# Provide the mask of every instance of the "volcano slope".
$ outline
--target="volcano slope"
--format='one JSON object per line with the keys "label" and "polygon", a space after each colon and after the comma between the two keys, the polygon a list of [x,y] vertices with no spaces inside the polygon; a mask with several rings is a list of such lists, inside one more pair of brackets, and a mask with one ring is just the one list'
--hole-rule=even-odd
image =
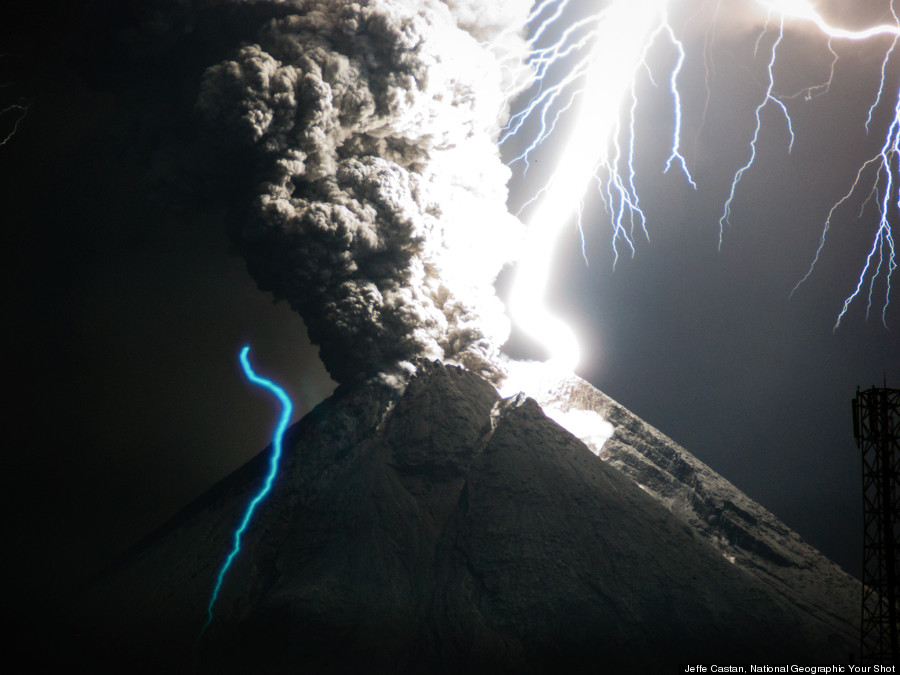
{"label": "volcano slope", "polygon": [[[455,367],[423,361],[403,392],[376,383],[342,387],[290,430],[280,476],[247,532],[243,548],[225,580],[209,629],[198,640],[216,574],[231,544],[231,531],[266,471],[264,452],[190,505],[69,604],[93,666],[153,672],[317,672],[614,672],[622,666],[641,666],[648,672],[674,672],[677,664],[692,661],[843,662],[855,646],[852,609],[843,609],[859,585],[793,535],[777,544],[794,552],[775,561],[749,539],[771,535],[745,528],[738,546],[726,542],[736,530],[727,519],[686,510],[688,484],[677,482],[682,496],[667,500],[601,458],[546,416],[535,401],[521,395],[503,399],[485,379]],[[651,447],[664,454],[666,438],[618,406],[610,460]],[[710,472],[706,480],[717,480],[720,513],[741,494]],[[735,503],[746,512],[749,498]]]}

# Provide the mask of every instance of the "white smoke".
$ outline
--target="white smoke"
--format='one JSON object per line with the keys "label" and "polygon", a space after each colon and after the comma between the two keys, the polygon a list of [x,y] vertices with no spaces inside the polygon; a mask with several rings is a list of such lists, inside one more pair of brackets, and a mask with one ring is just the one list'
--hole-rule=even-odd
{"label": "white smoke", "polygon": [[521,76],[524,24],[530,1],[483,3],[472,0],[375,0],[370,2],[299,0],[278,5],[278,16],[230,59],[207,69],[197,107],[222,137],[252,148],[248,169],[257,188],[236,243],[259,286],[288,301],[303,317],[328,371],[339,382],[374,372],[406,372],[410,360],[420,356],[458,362],[486,376],[496,376],[498,351],[509,333],[508,321],[492,285],[503,265],[515,259],[522,225],[506,211],[506,184],[510,174],[501,161],[495,140],[507,114],[504,94]]}

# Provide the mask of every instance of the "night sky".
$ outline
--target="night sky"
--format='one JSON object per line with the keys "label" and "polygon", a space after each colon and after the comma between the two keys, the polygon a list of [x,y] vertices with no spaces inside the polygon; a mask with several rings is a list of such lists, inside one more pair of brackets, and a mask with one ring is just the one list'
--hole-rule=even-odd
{"label": "night sky", "polygon": [[[227,56],[252,30],[183,1],[68,4],[56,11],[26,7],[0,29],[0,109],[16,101],[30,106],[14,136],[0,150],[7,304],[8,424],[5,476],[9,484],[11,540],[23,598],[52,598],[82,583],[135,541],[266,446],[277,412],[270,399],[243,381],[236,356],[246,342],[258,371],[282,383],[294,397],[297,420],[334,389],[298,316],[259,290],[229,248],[218,192],[232,190],[228,167],[203,154],[202,130],[193,110],[203,69]],[[579,374],[688,449],[853,574],[861,574],[861,463],[852,436],[850,401],[857,386],[900,386],[900,310],[892,304],[881,324],[882,281],[876,282],[872,314],[857,300],[836,332],[831,327],[861,268],[875,229],[872,205],[857,219],[861,198],[838,213],[815,273],[791,298],[789,292],[810,266],[828,210],[847,190],[858,168],[879,146],[900,75],[900,58],[888,70],[887,102],[867,138],[862,126],[877,85],[885,39],[868,45],[835,45],[841,55],[830,92],[810,101],[788,99],[797,138],[789,156],[784,119],[773,109],[764,110],[757,163],[740,184],[722,249],[718,250],[718,221],[732,175],[747,157],[754,107],[762,94],[762,55],[752,56],[756,32],[725,31],[710,46],[712,97],[701,127],[704,99],[703,34],[690,35],[684,76],[685,154],[700,189],[694,193],[676,171],[663,175],[672,112],[664,87],[644,86],[638,123],[638,183],[651,234],[613,265],[608,218],[590,202],[584,220],[587,265],[574,227],[561,245],[554,301],[582,338],[585,355]],[[777,73],[787,94],[827,78],[831,58],[822,39],[795,35],[786,42]],[[511,204],[522,203],[538,180],[546,160],[526,179],[515,179]],[[884,20],[887,1],[853,4],[873,11],[868,17]],[[0,116],[3,138],[15,120]]]}

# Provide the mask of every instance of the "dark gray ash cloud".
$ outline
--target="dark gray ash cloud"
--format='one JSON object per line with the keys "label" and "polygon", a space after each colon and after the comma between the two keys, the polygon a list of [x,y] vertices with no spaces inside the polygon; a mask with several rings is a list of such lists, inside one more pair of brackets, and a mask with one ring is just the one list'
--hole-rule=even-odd
{"label": "dark gray ash cloud", "polygon": [[291,305],[302,316],[331,376],[341,382],[368,374],[408,371],[411,358],[426,357],[458,362],[485,376],[497,376],[496,356],[510,329],[492,284],[503,265],[513,259],[521,225],[505,209],[508,170],[501,162],[495,139],[507,113],[504,93],[520,74],[522,45],[519,35],[529,3],[517,2],[483,11],[476,2],[386,1],[364,3],[311,0],[281,4],[274,19],[229,59],[206,70],[197,106],[222,141],[250,148],[249,180],[255,187],[235,233],[236,243],[258,285]]}

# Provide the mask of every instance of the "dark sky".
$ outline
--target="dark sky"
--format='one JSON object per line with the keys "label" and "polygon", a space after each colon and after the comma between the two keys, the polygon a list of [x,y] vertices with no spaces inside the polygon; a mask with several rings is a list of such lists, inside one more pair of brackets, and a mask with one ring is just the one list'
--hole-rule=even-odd
{"label": "dark sky", "polygon": [[[258,371],[279,381],[293,394],[297,419],[333,388],[297,315],[256,289],[241,260],[229,254],[220,193],[231,189],[228,169],[202,153],[202,132],[192,110],[203,68],[222,59],[239,43],[238,22],[179,1],[69,4],[57,11],[26,9],[2,28],[0,109],[17,100],[30,106],[14,137],[0,149],[8,295],[9,429],[5,475],[10,484],[12,541],[23,593],[51,597],[78,583],[266,445],[277,413],[268,397],[244,382],[237,363],[238,349],[249,342]],[[876,284],[877,310],[867,320],[863,302],[854,303],[837,332],[831,329],[846,294],[853,288],[873,234],[873,209],[856,219],[859,203],[839,213],[818,269],[792,298],[789,291],[809,266],[829,207],[844,194],[860,163],[872,155],[889,120],[876,116],[868,138],[861,126],[877,84],[879,59],[887,44],[842,48],[831,92],[812,101],[790,100],[798,140],[788,157],[784,123],[772,109],[764,112],[757,164],[740,186],[722,250],[717,250],[719,217],[732,173],[743,163],[762,84],[759,58],[753,61],[753,34],[724,36],[712,45],[711,103],[702,128],[702,41],[690,42],[685,75],[685,151],[700,189],[694,194],[678,174],[661,175],[671,121],[664,89],[643,88],[638,181],[652,237],[612,267],[607,220],[597,208],[586,211],[587,266],[573,229],[561,246],[556,304],[573,322],[585,346],[581,375],[683,445],[852,573],[860,573],[861,531],[860,461],[851,435],[850,402],[857,385],[900,385],[900,310],[889,306],[886,329],[880,322],[881,282]],[[831,59],[821,39],[787,43],[778,73],[789,93],[826,77]],[[888,100],[896,96],[900,59],[888,71]]]}

